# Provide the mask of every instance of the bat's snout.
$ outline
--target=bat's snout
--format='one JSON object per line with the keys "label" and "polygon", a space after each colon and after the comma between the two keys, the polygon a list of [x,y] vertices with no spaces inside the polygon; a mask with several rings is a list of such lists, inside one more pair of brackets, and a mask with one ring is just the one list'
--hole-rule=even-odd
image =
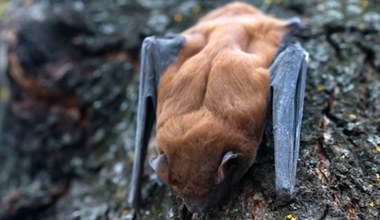
{"label": "bat's snout", "polygon": [[210,201],[208,200],[207,202],[200,200],[187,199],[183,199],[183,202],[189,212],[194,213],[204,213],[210,210],[211,208],[216,206],[218,201],[219,200]]}
{"label": "bat's snout", "polygon": [[228,185],[224,184],[220,184],[222,185],[217,186],[214,190],[205,195],[201,197],[196,197],[192,196],[186,197],[181,196],[184,205],[185,205],[188,211],[192,213],[205,213],[209,211],[214,208],[218,207],[221,203],[224,198],[229,194]]}

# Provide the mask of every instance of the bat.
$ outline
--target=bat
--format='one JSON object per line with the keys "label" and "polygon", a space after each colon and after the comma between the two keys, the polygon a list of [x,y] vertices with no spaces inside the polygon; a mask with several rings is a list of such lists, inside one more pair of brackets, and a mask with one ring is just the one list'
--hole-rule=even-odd
{"label": "bat", "polygon": [[308,55],[294,37],[305,28],[300,19],[282,20],[268,16],[252,6],[244,3],[230,3],[207,14],[194,25],[180,34],[158,38],[153,36],[145,39],[142,46],[136,137],[135,142],[135,158],[133,166],[129,203],[135,211],[139,211],[141,200],[141,182],[148,144],[152,128],[156,125],[156,146],[157,154],[149,160],[150,165],[164,183],[170,185],[190,212],[203,212],[217,205],[222,198],[226,196],[231,186],[239,181],[253,163],[268,120],[272,127],[275,157],[276,192],[280,199],[288,200],[293,197],[299,146]]}

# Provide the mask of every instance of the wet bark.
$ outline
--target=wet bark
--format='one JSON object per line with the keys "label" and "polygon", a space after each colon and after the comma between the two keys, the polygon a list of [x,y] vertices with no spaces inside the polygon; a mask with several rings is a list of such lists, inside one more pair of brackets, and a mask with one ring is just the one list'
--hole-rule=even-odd
{"label": "wet bark", "polygon": [[[84,1],[58,1],[13,1],[9,5],[2,20],[0,43],[0,108],[2,131],[0,142],[0,219],[131,219],[132,215],[127,201],[133,152],[139,47],[144,37],[152,34],[159,35],[169,32],[180,32],[209,10],[223,4],[223,1],[115,1],[99,0],[88,3]],[[380,40],[380,7],[376,1],[330,1],[250,1],[265,12],[281,18],[300,16],[310,24],[312,34],[306,39],[301,39],[303,45],[310,55],[299,161],[297,173],[297,193],[294,199],[287,203],[279,202],[275,197],[273,149],[269,144],[263,143],[257,161],[219,208],[207,214],[195,214],[190,218],[197,219],[375,219],[380,215]],[[170,189],[162,184],[147,166],[143,189],[145,201],[140,219],[175,219],[180,217],[180,203]]]}

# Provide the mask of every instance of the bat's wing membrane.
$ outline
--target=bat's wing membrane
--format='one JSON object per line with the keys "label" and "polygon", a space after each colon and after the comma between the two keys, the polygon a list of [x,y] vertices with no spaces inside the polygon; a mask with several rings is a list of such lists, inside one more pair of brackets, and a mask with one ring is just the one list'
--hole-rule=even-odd
{"label": "bat's wing membrane", "polygon": [[152,128],[154,124],[156,112],[157,88],[160,78],[167,68],[175,59],[185,42],[184,36],[176,35],[164,38],[148,37],[143,42],[141,53],[141,63],[140,78],[138,100],[137,125],[135,143],[135,154],[129,198],[129,202],[134,210],[138,211],[141,200],[141,181],[143,173],[144,163],[146,156],[148,144]]}
{"label": "bat's wing membrane", "polygon": [[271,74],[272,110],[272,118],[274,142],[275,154],[276,192],[278,197],[284,200],[289,200],[292,196],[294,192],[294,188],[296,177],[296,172],[300,141],[300,133],[303,110],[305,88],[306,72],[308,55],[302,47],[297,43],[289,43],[277,56],[270,69]]}

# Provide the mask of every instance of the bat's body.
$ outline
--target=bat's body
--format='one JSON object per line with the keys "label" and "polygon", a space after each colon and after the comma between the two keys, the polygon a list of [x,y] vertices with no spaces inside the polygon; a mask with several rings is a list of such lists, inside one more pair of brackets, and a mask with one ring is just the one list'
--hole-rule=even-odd
{"label": "bat's body", "polygon": [[[267,108],[269,97],[270,78],[269,67],[276,53],[285,31],[286,23],[267,17],[253,8],[234,4],[233,7],[220,9],[203,18],[197,25],[183,33],[186,43],[176,59],[163,75],[158,86],[157,119],[157,149],[160,154],[165,154],[168,159],[169,166],[165,168],[166,178],[160,175],[162,180],[176,189],[182,197],[194,196],[202,198],[216,188],[218,184],[218,170],[225,152],[240,153],[242,164],[233,172],[236,180],[253,164],[263,132],[267,113]],[[210,197],[214,202],[220,199]]]}
{"label": "bat's body", "polygon": [[[275,81],[269,69],[277,70],[287,66],[280,63],[289,58],[288,54],[278,61],[274,61],[277,53],[282,52],[278,49],[283,47],[285,36],[289,35],[290,27],[294,24],[267,16],[256,9],[244,3],[233,3],[209,13],[194,26],[176,37],[164,40],[151,39],[145,42],[145,53],[143,48],[142,77],[140,86],[138,126],[136,141],[136,157],[132,187],[131,198],[134,208],[138,206],[140,177],[150,131],[155,115],[157,120],[157,151],[159,155],[150,161],[151,165],[165,183],[171,186],[184,201],[188,209],[193,212],[202,211],[218,203],[221,197],[225,195],[231,184],[235,184],[254,162],[257,150],[262,138],[267,118],[268,107],[270,103],[271,82]],[[288,69],[294,69],[297,78],[290,79],[297,88],[292,89],[295,97],[300,92],[297,86],[303,62],[303,54],[299,47],[293,45],[293,52],[286,48],[279,56],[285,52],[295,55],[296,62],[291,62]],[[284,178],[278,189],[279,194],[291,194],[293,190],[295,170],[293,171],[295,161],[291,161],[283,169],[290,172],[290,178]],[[294,143],[292,134],[290,146],[285,146],[286,149],[292,149],[291,154],[298,153],[298,143]],[[289,99],[297,99],[286,93],[279,102],[283,103]],[[299,110],[291,113],[299,120]],[[299,134],[299,125],[294,126],[294,122],[288,122],[296,129]],[[159,59],[164,59],[167,64],[163,65]],[[290,160],[288,155],[283,160]],[[273,110],[278,109],[274,103]],[[275,121],[276,115],[275,111],[273,115]],[[143,54],[150,51],[150,55]],[[279,141],[285,140],[281,136]],[[294,160],[294,154],[290,159]],[[274,91],[274,101],[276,96]]]}

